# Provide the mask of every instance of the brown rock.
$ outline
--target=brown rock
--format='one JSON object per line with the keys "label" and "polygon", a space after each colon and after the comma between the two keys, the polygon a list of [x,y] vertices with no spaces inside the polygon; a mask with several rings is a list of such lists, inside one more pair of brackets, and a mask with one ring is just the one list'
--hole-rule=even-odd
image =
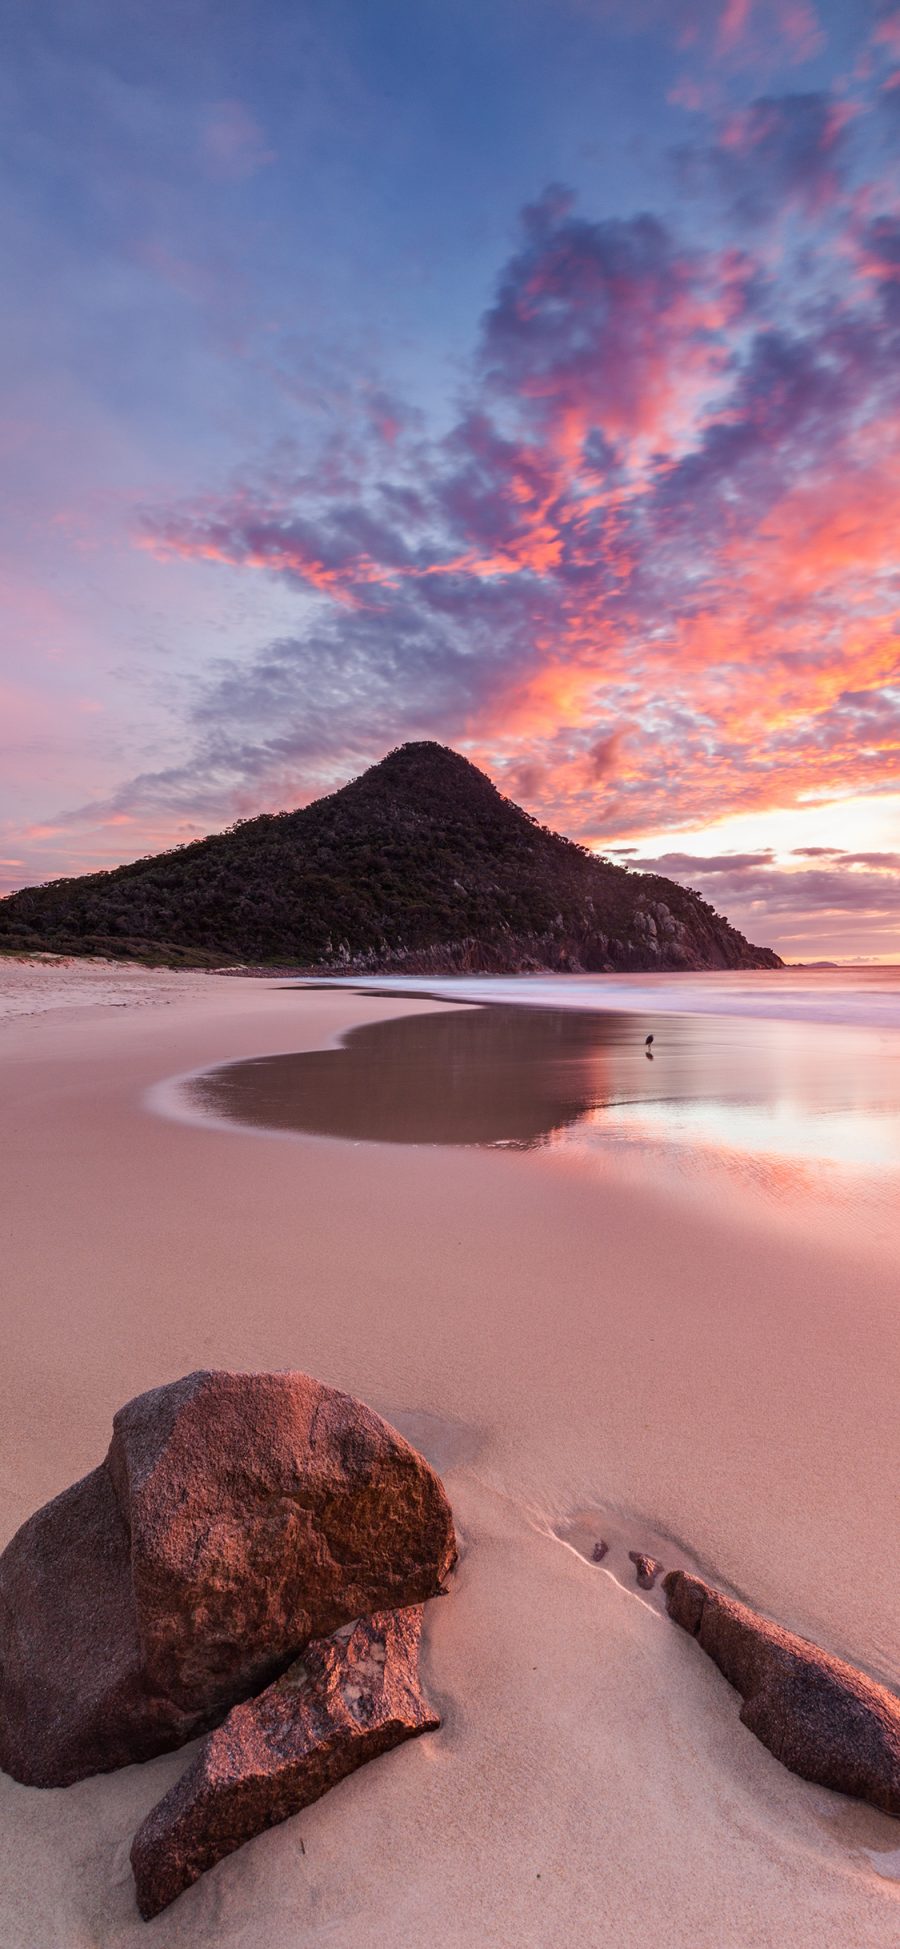
{"label": "brown rock", "polygon": [[139,1909],[146,1920],[155,1916],[213,1865],[257,1834],[296,1813],[366,1761],[409,1738],[441,1724],[421,1695],[417,1672],[422,1606],[367,1617],[307,1646],[302,1657],[261,1696],[235,1707],[220,1727],[211,1733],[183,1777],[149,1813],[136,1835],[131,1852]]}
{"label": "brown rock", "polygon": [[456,1556],[451,1513],[440,1482],[424,1460],[377,1415],[350,1397],[301,1374],[248,1375],[203,1371],[136,1398],[115,1416],[112,1443],[104,1464],[28,1519],[0,1558],[0,1766],[27,1785],[59,1785],[169,1749],[218,1723],[230,1706],[268,1683],[308,1642],[365,1613],[416,1603],[438,1592]]}
{"label": "brown rock", "polygon": [[744,1698],[740,1719],[784,1765],[804,1778],[864,1800],[887,1813],[900,1817],[900,1699],[865,1674],[727,1597],[688,1573],[673,1570],[664,1579],[668,1610],[675,1621],[693,1635]]}
{"label": "brown rock", "polygon": [[663,1569],[663,1564],[651,1556],[639,1552],[629,1551],[629,1558],[635,1566],[636,1580],[639,1586],[647,1591],[653,1589],[657,1578]]}

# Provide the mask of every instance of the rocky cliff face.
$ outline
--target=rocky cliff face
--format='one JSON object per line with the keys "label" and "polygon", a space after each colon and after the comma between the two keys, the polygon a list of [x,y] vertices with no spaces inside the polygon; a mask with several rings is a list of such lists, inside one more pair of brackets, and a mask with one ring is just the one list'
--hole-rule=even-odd
{"label": "rocky cliff face", "polygon": [[391,971],[409,974],[483,973],[488,974],[554,972],[562,973],[779,967],[784,964],[772,950],[755,947],[726,922],[710,913],[677,918],[665,901],[646,903],[639,900],[618,935],[610,935],[594,925],[592,916],[586,913],[583,925],[574,929],[554,928],[543,934],[504,935],[487,941],[473,938],[445,942],[423,949],[401,947],[354,956],[348,952],[331,962],[331,972],[373,973]]}
{"label": "rocky cliff face", "polygon": [[27,889],[0,903],[0,946],[88,953],[133,954],[210,965],[233,962],[359,972],[509,972],[778,967],[774,952],[753,945],[695,893],[659,876],[638,874],[599,858],[542,826],[500,794],[486,776],[457,754],[435,743],[404,745],[342,790],[299,811],[262,816],[204,841],[104,873]]}

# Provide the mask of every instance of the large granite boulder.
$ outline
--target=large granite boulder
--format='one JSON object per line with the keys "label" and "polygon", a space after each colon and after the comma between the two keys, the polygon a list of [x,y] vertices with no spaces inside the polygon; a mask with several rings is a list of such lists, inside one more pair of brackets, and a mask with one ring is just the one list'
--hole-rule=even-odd
{"label": "large granite boulder", "polygon": [[0,1766],[25,1784],[56,1786],[168,1750],[217,1724],[232,1705],[270,1683],[306,1644],[363,1614],[415,1604],[439,1591],[457,1556],[450,1509],[438,1477],[404,1439],[361,1403],[300,1373],[247,1375],[202,1371],[138,1397],[115,1415],[112,1443],[102,1465],[27,1520],[0,1557]]}
{"label": "large granite boulder", "polygon": [[139,1909],[146,1920],[156,1915],[212,1866],[247,1841],[313,1802],[353,1770],[399,1743],[441,1724],[420,1693],[417,1664],[423,1611],[419,1606],[364,1618],[306,1646],[302,1658],[258,1697],[236,1706],[206,1740],[181,1779],[151,1811],[136,1834],[131,1852]]}
{"label": "large granite boulder", "polygon": [[900,1698],[853,1667],[727,1597],[692,1574],[673,1570],[663,1579],[669,1615],[695,1638],[745,1700],[739,1718],[782,1763],[803,1778],[864,1800],[887,1813],[900,1817]]}

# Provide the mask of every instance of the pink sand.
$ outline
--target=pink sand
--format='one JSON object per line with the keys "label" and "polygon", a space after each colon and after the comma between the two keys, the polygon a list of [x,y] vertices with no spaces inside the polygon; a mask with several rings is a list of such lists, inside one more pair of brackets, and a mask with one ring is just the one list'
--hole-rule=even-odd
{"label": "pink sand", "polygon": [[[232,1057],[319,1046],[350,1025],[429,1004],[279,989],[266,981],[6,965],[0,989],[20,1002],[0,1028],[4,1325],[0,1537],[103,1456],[115,1407],[134,1393],[200,1365],[306,1369],[362,1396],[408,1431],[442,1468],[464,1546],[451,1598],[430,1606],[426,1673],[445,1728],[353,1777],[317,1806],[230,1857],[152,1925],[153,1944],[351,1949],[514,1948],[861,1949],[898,1941],[900,1826],[788,1775],[738,1722],[739,1701],[709,1661],[622,1577],[619,1557],[596,1569],[554,1533],[578,1512],[595,1511],[627,1542],[669,1535],[754,1604],[894,1683],[898,1632],[896,1411],[900,1317],[896,1272],[803,1232],[767,1229],[723,1196],[706,1216],[656,1189],[508,1151],[397,1149],[203,1128],[152,1114],[144,1094],[167,1077]],[[6,1949],[101,1949],[151,1940],[135,1909],[127,1854],[135,1827],[185,1763],[175,1755],[63,1791],[39,1792],[0,1777],[0,1940]]]}

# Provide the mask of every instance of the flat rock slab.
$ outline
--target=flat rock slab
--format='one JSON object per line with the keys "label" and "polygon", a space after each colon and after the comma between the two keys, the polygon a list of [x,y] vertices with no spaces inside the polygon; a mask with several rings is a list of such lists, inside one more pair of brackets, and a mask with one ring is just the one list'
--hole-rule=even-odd
{"label": "flat rock slab", "polygon": [[693,1635],[744,1699],[740,1719],[786,1767],[808,1780],[862,1799],[890,1815],[900,1816],[900,1698],[858,1670],[768,1620],[686,1572],[673,1570],[663,1579],[668,1611],[674,1620]]}
{"label": "flat rock slab", "polygon": [[297,1813],[366,1761],[441,1723],[420,1692],[418,1674],[422,1606],[367,1617],[307,1646],[302,1658],[260,1696],[234,1708],[219,1728],[211,1733],[185,1774],[150,1813],[136,1834],[131,1853],[139,1909],[150,1920],[215,1864],[252,1837]]}
{"label": "flat rock slab", "polygon": [[202,1371],[138,1397],[117,1413],[105,1462],[26,1521],[0,1557],[0,1767],[27,1785],[57,1786],[176,1747],[220,1722],[229,1707],[268,1684],[309,1642],[362,1615],[418,1603],[439,1591],[457,1556],[451,1512],[439,1478],[407,1442],[364,1404],[301,1373],[246,1374]]}

